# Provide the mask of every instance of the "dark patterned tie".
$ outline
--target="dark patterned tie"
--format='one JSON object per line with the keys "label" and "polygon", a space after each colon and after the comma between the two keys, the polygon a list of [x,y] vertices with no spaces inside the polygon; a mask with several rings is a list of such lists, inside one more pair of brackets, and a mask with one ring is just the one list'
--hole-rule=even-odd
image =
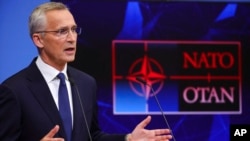
{"label": "dark patterned tie", "polygon": [[59,73],[57,77],[60,79],[59,92],[59,110],[61,117],[63,121],[64,128],[67,135],[67,139],[64,140],[70,141],[71,140],[72,124],[71,113],[70,106],[69,102],[68,93],[65,81],[65,77],[63,73]]}

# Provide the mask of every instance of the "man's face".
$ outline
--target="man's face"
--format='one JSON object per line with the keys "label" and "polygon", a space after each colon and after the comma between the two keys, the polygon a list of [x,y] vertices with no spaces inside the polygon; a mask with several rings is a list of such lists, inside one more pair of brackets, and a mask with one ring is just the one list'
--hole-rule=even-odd
{"label": "man's face", "polygon": [[[47,25],[45,29],[45,31],[53,31],[62,30],[61,34],[58,32],[45,32],[43,36],[40,36],[42,45],[40,48],[41,48],[41,52],[40,54],[42,58],[45,62],[46,63],[58,69],[60,69],[68,62],[74,61],[75,57],[76,49],[77,33],[71,31],[76,28],[76,24],[74,19],[71,13],[67,10],[53,10],[55,11],[50,11],[46,13],[47,21]],[[67,31],[65,35],[65,32],[62,31]]]}

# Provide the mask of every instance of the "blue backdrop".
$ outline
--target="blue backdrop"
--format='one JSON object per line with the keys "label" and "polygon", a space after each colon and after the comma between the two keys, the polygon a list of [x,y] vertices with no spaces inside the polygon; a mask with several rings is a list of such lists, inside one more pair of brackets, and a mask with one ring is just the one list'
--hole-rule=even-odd
{"label": "blue backdrop", "polygon": [[0,83],[5,79],[30,63],[30,61],[37,53],[36,48],[33,44],[29,36],[28,27],[28,17],[34,7],[42,3],[50,0],[35,0],[27,2],[23,2],[22,0],[9,0],[7,1],[0,1],[0,15],[1,19],[0,26],[0,54],[1,52],[0,59]]}
{"label": "blue backdrop", "polygon": [[[231,124],[250,124],[250,112],[249,108],[250,90],[250,77],[247,71],[249,64],[247,57],[249,51],[250,23],[250,3],[242,2],[156,2],[138,2],[134,1],[130,2],[117,2],[113,1],[101,2],[84,2],[80,0],[69,1],[67,0],[60,0],[69,6],[79,26],[83,27],[84,31],[78,40],[78,51],[75,62],[70,64],[94,76],[97,80],[99,89],[98,93],[99,117],[101,126],[104,131],[112,133],[126,133],[131,132],[136,124],[146,117],[146,115],[114,115],[113,110],[111,60],[111,47],[112,40],[118,39],[127,40],[197,40],[216,41],[220,40],[229,41],[240,41],[242,45],[242,108],[243,112],[239,115],[222,115],[218,114],[214,115],[166,115],[177,141],[229,141],[229,129]],[[0,13],[2,20],[0,23],[0,53],[0,82],[17,71],[29,64],[32,58],[37,54],[36,49],[29,37],[28,30],[28,16],[33,8],[38,4],[47,0],[39,0],[27,2],[10,0],[9,2],[0,1]],[[146,128],[165,128],[164,119],[159,115],[153,115],[152,123]]]}
{"label": "blue backdrop", "polygon": [[[205,115],[166,115],[177,141],[229,141],[230,129],[230,124],[250,124],[249,103],[248,105],[249,95],[249,75],[246,70],[250,63],[246,60],[249,50],[250,24],[249,22],[250,4],[242,2],[179,2],[164,2],[160,1],[156,2],[148,1],[138,2],[134,1],[128,2],[84,2],[80,1],[62,1],[70,7],[72,12],[75,16],[78,25],[83,27],[85,33],[79,37],[77,59],[72,65],[93,75],[98,81],[99,90],[98,95],[98,103],[100,107],[100,123],[103,129],[108,132],[116,132],[125,133],[131,131],[136,124],[143,119],[146,115],[113,115],[112,74],[112,60],[111,49],[113,40],[166,40],[178,40],[215,41],[239,41],[242,45],[242,77],[242,101],[242,114],[236,115],[223,114]],[[162,116],[158,115],[153,115],[153,120],[148,128],[166,127]]]}

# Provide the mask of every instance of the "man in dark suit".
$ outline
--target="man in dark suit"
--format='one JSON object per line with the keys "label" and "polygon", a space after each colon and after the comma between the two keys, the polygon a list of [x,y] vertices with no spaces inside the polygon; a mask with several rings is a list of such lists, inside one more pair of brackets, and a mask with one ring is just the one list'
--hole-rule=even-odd
{"label": "man in dark suit", "polygon": [[[151,117],[149,116],[135,127],[133,131],[127,135],[113,134],[109,134],[102,132],[98,125],[96,95],[96,83],[93,77],[66,64],[75,59],[77,35],[82,31],[76,24],[72,15],[68,9],[64,4],[55,2],[50,2],[41,5],[34,9],[29,19],[29,23],[30,35],[34,43],[38,50],[39,55],[33,60],[29,66],[4,81],[0,86],[0,141],[61,141],[65,140],[70,141],[85,141],[89,140],[98,141],[122,141],[126,140],[131,141],[169,141],[172,137],[169,129],[159,129],[149,130],[145,129],[146,125],[150,123]],[[60,90],[61,81],[66,81],[64,86],[67,88],[68,105],[69,111],[66,115],[71,118],[67,122],[71,124],[66,129],[66,124],[63,119],[65,114],[61,115],[60,110],[60,97],[58,93]],[[66,77],[61,80],[56,76],[61,73]],[[69,128],[70,134],[66,134]]]}

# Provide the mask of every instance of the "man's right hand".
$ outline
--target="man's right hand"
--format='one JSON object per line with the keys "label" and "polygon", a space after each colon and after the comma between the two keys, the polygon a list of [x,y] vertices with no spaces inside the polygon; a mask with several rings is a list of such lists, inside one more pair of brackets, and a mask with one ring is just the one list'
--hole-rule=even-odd
{"label": "man's right hand", "polygon": [[54,138],[54,136],[59,130],[59,125],[56,125],[55,127],[51,129],[49,133],[43,137],[40,141],[64,141],[64,139],[62,138]]}

